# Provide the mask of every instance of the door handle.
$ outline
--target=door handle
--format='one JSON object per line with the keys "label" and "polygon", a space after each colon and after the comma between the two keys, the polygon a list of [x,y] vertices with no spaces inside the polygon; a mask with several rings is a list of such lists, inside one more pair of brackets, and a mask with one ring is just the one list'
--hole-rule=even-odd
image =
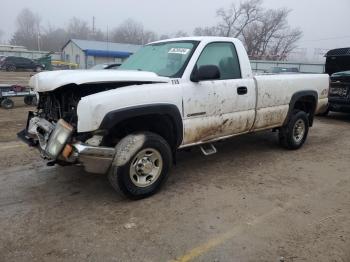
{"label": "door handle", "polygon": [[243,87],[238,87],[237,90],[237,94],[240,95],[244,95],[248,93],[248,91],[247,87],[241,86]]}

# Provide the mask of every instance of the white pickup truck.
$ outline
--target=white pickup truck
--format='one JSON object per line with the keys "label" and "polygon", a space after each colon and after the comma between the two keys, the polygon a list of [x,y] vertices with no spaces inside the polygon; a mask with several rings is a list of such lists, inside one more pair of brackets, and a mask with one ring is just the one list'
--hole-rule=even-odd
{"label": "white pickup truck", "polygon": [[30,86],[38,93],[39,101],[36,112],[29,112],[27,128],[18,134],[21,139],[40,150],[42,157],[49,160],[48,165],[83,165],[88,172],[107,174],[113,187],[119,188],[130,198],[142,198],[155,193],[165,181],[178,149],[194,146],[200,146],[204,154],[209,155],[216,152],[213,142],[246,133],[269,129],[278,130],[281,145],[289,149],[298,149],[304,144],[315,114],[326,110],[328,101],[329,76],[320,74],[315,75],[309,74],[253,76],[248,57],[243,45],[239,40],[231,38],[209,37],[190,37],[160,41],[146,45],[133,55],[117,70],[108,70],[96,71],[88,70],[43,72],[31,77]]}

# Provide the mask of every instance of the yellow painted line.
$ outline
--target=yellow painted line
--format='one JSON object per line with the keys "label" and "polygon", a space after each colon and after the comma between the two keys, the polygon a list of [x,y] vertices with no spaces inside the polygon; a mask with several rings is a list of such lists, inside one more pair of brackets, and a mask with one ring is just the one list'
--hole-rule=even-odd
{"label": "yellow painted line", "polygon": [[206,253],[217,246],[234,237],[242,228],[237,228],[237,230],[233,230],[226,233],[210,240],[207,242],[191,250],[186,254],[178,259],[177,259],[172,262],[189,262],[205,253]]}
{"label": "yellow painted line", "polygon": [[199,246],[194,248],[181,257],[174,260],[171,262],[188,262],[208,252],[212,249],[218,246],[235,237],[239,233],[248,227],[253,226],[262,222],[268,218],[281,212],[291,205],[287,203],[284,208],[278,207],[273,209],[269,212],[263,215],[256,218],[251,222],[248,222],[244,224],[239,225],[235,228],[225,233],[218,236]]}

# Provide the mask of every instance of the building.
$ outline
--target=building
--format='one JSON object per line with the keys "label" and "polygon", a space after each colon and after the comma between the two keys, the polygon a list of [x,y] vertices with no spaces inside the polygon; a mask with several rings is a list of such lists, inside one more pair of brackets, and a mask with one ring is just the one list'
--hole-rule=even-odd
{"label": "building", "polygon": [[26,47],[22,46],[8,45],[0,44],[0,56],[10,56],[23,57],[31,59],[38,59],[48,55],[49,54],[54,61],[56,59],[59,60],[61,55],[60,53],[52,53],[45,51],[38,51],[28,50]]}
{"label": "building", "polygon": [[82,69],[87,69],[97,64],[108,63],[121,63],[132,54],[136,52],[141,46],[137,45],[129,44],[125,44],[106,42],[85,40],[71,39],[63,46],[62,51],[62,60],[66,62],[78,64],[78,67]]}

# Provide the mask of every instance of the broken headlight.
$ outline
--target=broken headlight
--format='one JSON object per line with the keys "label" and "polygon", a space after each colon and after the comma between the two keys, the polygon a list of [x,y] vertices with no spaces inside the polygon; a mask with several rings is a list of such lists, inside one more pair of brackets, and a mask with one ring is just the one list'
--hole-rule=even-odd
{"label": "broken headlight", "polygon": [[52,159],[56,159],[62,151],[73,131],[73,127],[62,119],[60,119],[57,123],[55,128],[52,133],[50,137],[47,145],[45,151],[48,156]]}

